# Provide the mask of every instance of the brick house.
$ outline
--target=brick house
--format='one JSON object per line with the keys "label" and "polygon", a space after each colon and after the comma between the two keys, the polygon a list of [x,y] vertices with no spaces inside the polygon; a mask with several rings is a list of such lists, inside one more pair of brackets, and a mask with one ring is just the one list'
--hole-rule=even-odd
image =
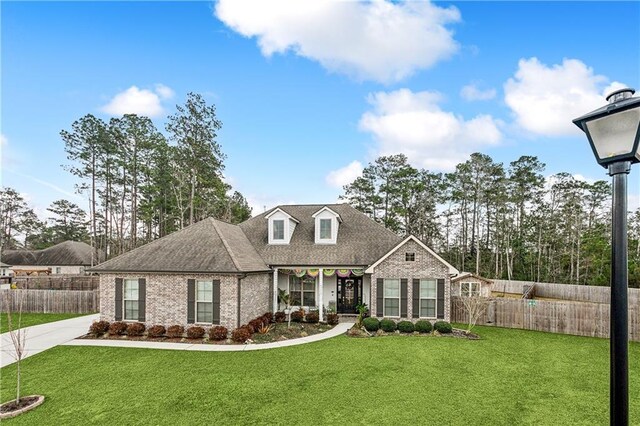
{"label": "brick house", "polygon": [[102,318],[108,320],[140,321],[149,324],[196,324],[207,325],[218,324],[234,328],[267,311],[282,310],[278,297],[279,290],[289,294],[292,307],[318,311],[322,321],[326,309],[343,314],[355,314],[357,304],[366,303],[373,316],[412,319],[449,320],[451,279],[458,271],[415,237],[410,236],[403,239],[347,204],[324,205],[281,205],[236,226],[209,218],[103,263],[91,270],[100,274],[100,301]]}

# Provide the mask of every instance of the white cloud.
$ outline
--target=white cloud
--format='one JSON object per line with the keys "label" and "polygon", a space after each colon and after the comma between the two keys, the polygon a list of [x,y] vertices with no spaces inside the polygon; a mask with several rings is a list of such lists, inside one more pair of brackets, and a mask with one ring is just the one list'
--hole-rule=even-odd
{"label": "white cloud", "polygon": [[173,90],[163,84],[157,84],[154,91],[146,89],[140,89],[136,86],[132,86],[124,91],[117,94],[113,97],[109,103],[102,107],[102,111],[108,114],[113,115],[136,114],[151,117],[157,117],[165,113],[161,101],[171,98],[174,94]]}
{"label": "white cloud", "polygon": [[559,136],[577,134],[581,131],[573,124],[572,120],[605,104],[604,96],[611,91],[624,86],[621,82],[610,83],[607,77],[594,74],[593,69],[576,59],[564,59],[562,63],[550,67],[542,63],[536,58],[520,59],[515,76],[507,81],[504,86],[506,104],[512,109],[518,125],[530,132],[546,136]]}
{"label": "white cloud", "polygon": [[8,145],[8,139],[4,134],[0,134],[0,147],[4,147],[3,148]]}
{"label": "white cloud", "polygon": [[496,90],[492,88],[484,90],[479,89],[475,84],[470,84],[462,87],[460,94],[462,98],[468,101],[485,100],[490,100],[496,97]]}
{"label": "white cloud", "polygon": [[428,2],[406,1],[393,2],[385,0],[366,2],[343,1],[253,0],[219,0],[215,8],[215,13],[218,18],[235,31],[246,37],[255,37],[264,56],[291,51],[298,55],[318,62],[328,70],[345,73],[359,79],[369,79],[384,82],[398,81],[421,69],[429,68],[439,61],[446,59],[458,50],[458,45],[447,25],[460,21],[460,12],[454,7],[442,8]]}
{"label": "white cloud", "polygon": [[358,177],[362,174],[363,167],[361,163],[356,160],[345,166],[336,170],[329,172],[325,179],[328,184],[334,187],[342,188],[343,186],[348,184],[354,181]]}
{"label": "white cloud", "polygon": [[430,92],[413,92],[408,89],[402,89],[392,92],[380,92],[369,95],[369,101],[375,110],[364,113],[360,120],[359,126],[361,130],[372,133],[377,143],[377,155],[386,155],[404,153],[413,164],[433,170],[452,171],[458,163],[467,159],[470,154],[484,147],[496,145],[502,140],[502,134],[499,128],[501,123],[488,115],[479,115],[469,120],[450,112],[442,110],[439,105],[440,95]]}

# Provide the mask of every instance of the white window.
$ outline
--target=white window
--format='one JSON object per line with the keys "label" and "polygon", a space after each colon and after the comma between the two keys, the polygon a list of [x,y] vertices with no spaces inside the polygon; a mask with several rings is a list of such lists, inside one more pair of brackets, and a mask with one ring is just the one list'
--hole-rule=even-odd
{"label": "white window", "polygon": [[400,279],[384,279],[384,306],[383,315],[386,317],[400,317]]}
{"label": "white window", "polygon": [[310,306],[308,307],[316,306],[315,287],[315,278],[307,277],[300,278],[295,276],[290,276],[290,304],[293,306]]}
{"label": "white window", "polygon": [[332,219],[320,219],[320,239],[332,239],[332,231],[331,229]]}
{"label": "white window", "polygon": [[139,317],[139,306],[138,302],[139,296],[139,283],[138,279],[125,279],[124,282],[123,296],[124,314],[124,320],[128,320],[137,321]]}
{"label": "white window", "polygon": [[272,233],[273,231],[272,238],[274,240],[284,240],[284,232],[285,224],[283,219],[277,219],[272,221]]}
{"label": "white window", "polygon": [[476,297],[480,296],[480,283],[478,282],[465,282],[461,283],[461,296],[464,297]]}
{"label": "white window", "polygon": [[437,280],[429,279],[420,279],[420,291],[419,298],[420,296],[419,316],[427,318],[435,318],[436,316]]}
{"label": "white window", "polygon": [[61,267],[56,267],[55,270],[55,274],[61,274]]}
{"label": "white window", "polygon": [[196,281],[196,323],[205,323],[209,324],[213,323],[213,285],[212,281]]}

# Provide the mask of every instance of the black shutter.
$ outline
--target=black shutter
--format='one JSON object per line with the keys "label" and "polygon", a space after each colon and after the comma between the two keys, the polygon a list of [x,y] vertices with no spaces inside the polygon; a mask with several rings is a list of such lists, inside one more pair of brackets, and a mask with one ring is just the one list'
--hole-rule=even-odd
{"label": "black shutter", "polygon": [[121,321],[123,316],[123,311],[122,313],[123,305],[123,278],[116,278],[115,281],[115,321]]}
{"label": "black shutter", "polygon": [[383,278],[377,278],[377,287],[376,310],[376,316],[379,317],[383,317],[383,313],[384,299],[383,300],[384,293],[383,295],[384,287],[384,282]]}
{"label": "black shutter", "polygon": [[408,280],[406,279],[402,279],[400,280],[401,286],[401,305],[400,316],[405,319],[408,315]]}
{"label": "black shutter", "polygon": [[138,308],[139,312],[138,319],[139,322],[145,322],[145,318],[146,314],[145,310],[146,306],[146,279],[141,277],[138,281]]}
{"label": "black shutter", "polygon": [[187,323],[191,324],[195,322],[195,303],[196,291],[195,287],[196,287],[194,279],[188,279],[187,282]]}
{"label": "black shutter", "polygon": [[443,319],[445,315],[445,308],[444,304],[445,294],[445,279],[437,279],[437,300],[436,311],[438,319]]}
{"label": "black shutter", "polygon": [[420,289],[420,279],[413,279],[412,284],[412,318],[419,318],[419,313],[420,315],[419,309],[420,293],[419,295]]}
{"label": "black shutter", "polygon": [[[213,293],[212,299],[213,301],[213,324],[220,324],[220,280],[213,280],[213,287],[212,285]],[[238,308],[239,310],[239,305]]]}

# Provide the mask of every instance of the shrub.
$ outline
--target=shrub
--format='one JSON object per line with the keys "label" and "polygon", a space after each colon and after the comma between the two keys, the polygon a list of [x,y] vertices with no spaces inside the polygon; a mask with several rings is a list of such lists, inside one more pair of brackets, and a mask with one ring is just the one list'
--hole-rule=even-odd
{"label": "shrub", "polygon": [[132,336],[141,336],[144,332],[146,328],[144,323],[136,322],[138,323],[132,323],[128,324],[127,329],[127,335]]}
{"label": "shrub", "polygon": [[370,332],[374,332],[377,331],[380,327],[380,322],[377,318],[373,317],[368,317],[363,320],[363,324],[366,330]]}
{"label": "shrub", "polygon": [[306,316],[306,322],[311,323],[318,323],[319,321],[319,313],[316,311],[311,311],[313,312],[309,312]]}
{"label": "shrub", "polygon": [[415,328],[413,323],[410,321],[405,321],[407,320],[403,321],[400,321],[397,325],[398,330],[403,333],[410,333],[414,332]]}
{"label": "shrub", "polygon": [[200,339],[204,337],[205,333],[205,331],[203,327],[199,326],[191,326],[186,330],[187,338],[192,339]]}
{"label": "shrub", "polygon": [[118,322],[113,322],[109,327],[108,331],[110,335],[124,335],[127,329],[127,323],[120,321],[116,321]]}
{"label": "shrub", "polygon": [[280,323],[285,322],[286,318],[286,314],[284,312],[280,311],[275,313],[275,321],[276,323]]}
{"label": "shrub", "polygon": [[262,318],[266,320],[267,323],[269,323],[273,322],[274,318],[274,316],[272,312],[267,312],[262,315]]}
{"label": "shrub", "polygon": [[273,326],[272,324],[266,323],[256,331],[260,334],[267,334],[272,330]]}
{"label": "shrub", "polygon": [[396,330],[396,322],[390,319],[384,319],[380,321],[380,327],[383,331],[388,332],[392,332]]}
{"label": "shrub", "polygon": [[246,326],[241,326],[243,327],[236,328],[232,333],[232,337],[231,337],[234,342],[240,343],[244,343],[250,338],[252,333],[250,331]]}
{"label": "shrub", "polygon": [[452,331],[452,326],[449,322],[443,321],[437,321],[434,325],[434,329],[440,333],[445,334],[451,333]]}
{"label": "shrub", "polygon": [[291,312],[291,320],[295,322],[301,322],[303,319],[305,314],[304,309],[301,308],[301,309],[297,311]]}
{"label": "shrub", "polygon": [[227,338],[228,332],[227,328],[223,326],[215,326],[209,329],[209,339],[215,341],[219,341],[224,340]]}
{"label": "shrub", "polygon": [[155,325],[147,329],[147,333],[148,337],[150,337],[155,338],[164,336],[164,335],[166,331],[165,327],[161,325]]}
{"label": "shrub", "polygon": [[339,322],[339,317],[337,313],[331,312],[333,313],[328,313],[326,317],[326,320],[329,325],[337,325]]}
{"label": "shrub", "polygon": [[89,329],[89,334],[91,334],[95,336],[100,336],[104,334],[109,330],[110,324],[108,321],[96,321],[91,324],[91,325]]}
{"label": "shrub", "polygon": [[418,320],[415,324],[415,331],[417,331],[420,333],[431,333],[433,327],[430,321],[424,320]]}
{"label": "shrub", "polygon": [[173,325],[169,327],[168,327],[166,331],[166,333],[167,337],[172,338],[179,338],[183,337],[184,331],[184,327],[180,325]]}
{"label": "shrub", "polygon": [[255,333],[263,324],[263,321],[254,319],[250,321],[249,322],[246,326],[250,329],[251,333]]}

